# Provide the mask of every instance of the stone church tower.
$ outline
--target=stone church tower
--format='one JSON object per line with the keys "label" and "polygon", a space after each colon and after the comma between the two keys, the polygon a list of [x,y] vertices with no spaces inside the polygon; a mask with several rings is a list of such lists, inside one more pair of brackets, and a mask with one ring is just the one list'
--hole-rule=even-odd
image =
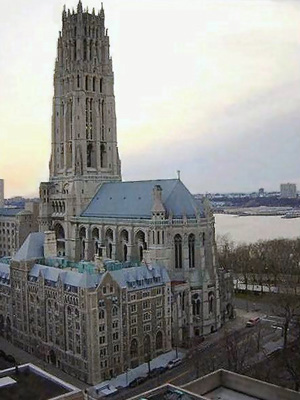
{"label": "stone church tower", "polygon": [[90,14],[87,10],[83,10],[81,1],[79,1],[76,13],[64,10],[62,16],[62,30],[59,34],[57,46],[57,56],[55,64],[52,124],[52,137],[49,182],[42,182],[40,186],[41,209],[40,214],[40,231],[55,229],[55,222],[59,221],[64,230],[55,233],[63,240],[69,236],[67,222],[71,217],[79,214],[87,203],[91,200],[101,182],[121,180],[121,169],[117,143],[114,86],[114,76],[112,68],[112,60],[109,53],[109,39],[105,25],[105,19],[103,6],[97,15],[94,9]]}

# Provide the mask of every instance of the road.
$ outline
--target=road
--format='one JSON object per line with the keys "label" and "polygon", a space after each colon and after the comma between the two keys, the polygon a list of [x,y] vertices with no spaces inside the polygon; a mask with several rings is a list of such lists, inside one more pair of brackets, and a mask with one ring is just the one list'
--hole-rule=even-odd
{"label": "road", "polygon": [[[228,356],[225,341],[232,337],[242,347],[248,340],[248,338],[257,335],[259,330],[262,332],[260,342],[261,348],[269,343],[273,343],[281,339],[281,332],[272,327],[274,320],[262,320],[261,325],[251,328],[246,328],[245,323],[248,319],[254,316],[263,316],[262,313],[255,312],[247,313],[242,310],[237,310],[237,316],[236,320],[230,322],[226,327],[211,335],[192,352],[193,356],[184,360],[182,364],[174,368],[163,373],[158,377],[152,378],[135,388],[125,388],[120,390],[114,395],[109,397],[112,399],[124,400],[152,389],[163,384],[168,383],[180,386],[210,372],[215,369],[228,367]],[[263,353],[257,353],[250,353],[247,365],[253,364],[261,359]],[[201,365],[197,365],[197,359],[202,360]],[[256,349],[256,342],[254,341],[255,347]]]}

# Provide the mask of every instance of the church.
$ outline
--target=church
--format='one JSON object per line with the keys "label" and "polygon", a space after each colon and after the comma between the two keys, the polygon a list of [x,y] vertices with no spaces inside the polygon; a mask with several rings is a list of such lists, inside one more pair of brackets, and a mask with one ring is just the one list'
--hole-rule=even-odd
{"label": "church", "polygon": [[[59,33],[55,63],[51,150],[49,182],[40,183],[40,210],[39,221],[40,233],[31,234],[12,260],[9,268],[2,264],[5,285],[16,280],[12,288],[22,287],[28,309],[22,311],[31,315],[41,302],[45,303],[46,311],[36,316],[36,331],[29,335],[29,325],[24,332],[26,322],[12,323],[18,309],[7,323],[6,311],[0,309],[0,326],[11,336],[19,336],[18,345],[31,352],[39,343],[42,357],[87,382],[96,383],[135,366],[175,346],[187,346],[191,340],[218,330],[233,313],[231,276],[217,267],[214,219],[208,199],[196,200],[179,178],[141,181],[122,181],[121,166],[118,149],[114,89],[114,78],[108,33],[105,24],[104,10],[88,12],[79,0],[76,11],[62,10],[62,29]],[[55,316],[59,312],[63,313],[57,322],[62,324],[57,332],[53,332]],[[46,328],[38,328],[40,319],[45,318]],[[6,289],[6,301],[15,295]],[[22,279],[28,280],[26,288],[22,284]],[[37,338],[33,347],[32,335]],[[91,340],[84,348],[83,341]],[[65,337],[64,344],[59,341]]]}

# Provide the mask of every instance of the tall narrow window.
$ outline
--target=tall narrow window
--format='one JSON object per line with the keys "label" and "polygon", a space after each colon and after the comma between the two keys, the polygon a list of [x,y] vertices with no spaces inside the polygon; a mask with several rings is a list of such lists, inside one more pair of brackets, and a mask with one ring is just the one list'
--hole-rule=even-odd
{"label": "tall narrow window", "polygon": [[80,88],[80,77],[81,76],[77,75],[77,88]]}
{"label": "tall narrow window", "polygon": [[86,39],[84,39],[83,44],[83,58],[85,62],[87,58],[87,44]]}
{"label": "tall narrow window", "polygon": [[102,144],[101,143],[100,150],[100,166],[101,168],[105,168],[106,166],[106,150],[104,145]]}
{"label": "tall narrow window", "polygon": [[88,76],[86,76],[85,81],[85,89],[88,90]]}
{"label": "tall narrow window", "polygon": [[93,147],[91,143],[89,145],[88,143],[87,150],[87,167],[91,167],[92,165],[92,149]]}
{"label": "tall narrow window", "polygon": [[195,236],[194,234],[190,234],[188,238],[188,242],[189,260],[189,268],[195,268]]}
{"label": "tall narrow window", "polygon": [[175,251],[175,268],[182,268],[182,239],[180,235],[178,234],[176,234],[174,239]]}
{"label": "tall narrow window", "polygon": [[100,93],[102,93],[103,89],[103,78],[100,78]]}
{"label": "tall narrow window", "polygon": [[94,76],[93,78],[93,91],[95,92],[96,83],[96,79]]}

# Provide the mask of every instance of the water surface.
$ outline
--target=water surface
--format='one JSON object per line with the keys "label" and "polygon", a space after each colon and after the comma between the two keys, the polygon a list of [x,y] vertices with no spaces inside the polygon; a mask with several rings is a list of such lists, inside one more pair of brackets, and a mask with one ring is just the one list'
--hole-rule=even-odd
{"label": "water surface", "polygon": [[284,219],[279,216],[238,216],[222,214],[215,214],[216,235],[228,235],[229,239],[239,243],[243,242],[248,243],[254,242],[260,240],[264,240],[280,238],[295,238],[300,236],[300,218]]}

